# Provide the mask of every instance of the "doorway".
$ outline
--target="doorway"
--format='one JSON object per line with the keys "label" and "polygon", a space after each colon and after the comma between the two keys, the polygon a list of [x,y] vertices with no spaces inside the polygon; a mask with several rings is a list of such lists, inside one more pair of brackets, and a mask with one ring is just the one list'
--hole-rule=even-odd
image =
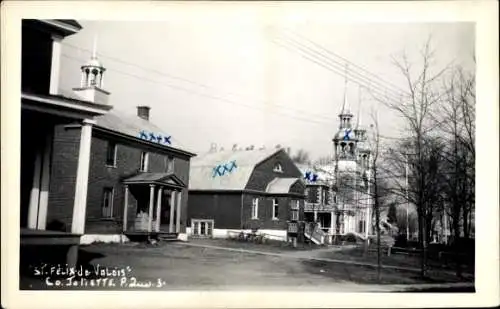
{"label": "doorway", "polygon": [[214,220],[204,219],[192,219],[191,222],[191,229],[192,233],[191,233],[193,237],[213,237],[213,234]]}

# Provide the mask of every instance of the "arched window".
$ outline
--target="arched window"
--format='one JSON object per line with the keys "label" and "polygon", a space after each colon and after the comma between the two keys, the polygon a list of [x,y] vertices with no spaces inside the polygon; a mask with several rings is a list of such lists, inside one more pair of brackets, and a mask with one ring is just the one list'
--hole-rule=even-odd
{"label": "arched window", "polygon": [[282,165],[280,163],[276,163],[274,166],[273,171],[275,172],[282,173],[283,171]]}

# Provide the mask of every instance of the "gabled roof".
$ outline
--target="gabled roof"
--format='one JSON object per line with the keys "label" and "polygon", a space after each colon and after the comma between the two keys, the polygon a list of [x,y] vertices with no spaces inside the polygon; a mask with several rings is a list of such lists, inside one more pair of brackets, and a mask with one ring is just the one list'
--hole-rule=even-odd
{"label": "gabled roof", "polygon": [[171,185],[177,187],[185,188],[186,186],[175,174],[171,173],[156,173],[142,172],[138,174],[128,178],[123,181],[124,184],[150,184]]}
{"label": "gabled roof", "polygon": [[281,194],[285,194],[290,192],[290,190],[291,186],[295,184],[297,182],[301,182],[301,179],[297,178],[275,178],[267,185],[266,190],[267,193]]}
{"label": "gabled roof", "polygon": [[[143,119],[137,116],[128,115],[117,110],[113,109],[106,114],[95,118],[96,122],[96,126],[108,130],[126,135],[152,144],[159,147],[168,147],[186,152],[193,157],[194,153],[190,152],[183,147],[181,148],[176,139],[172,137],[172,135],[167,132],[165,132],[160,128],[151,122]],[[151,139],[151,133],[155,136],[159,138],[159,140]],[[161,139],[169,138],[170,144],[166,143],[165,140],[161,140]],[[141,131],[145,133],[145,135],[141,135]]]}
{"label": "gabled roof", "polygon": [[[162,147],[178,151],[192,157],[196,155],[196,154],[182,146],[180,144],[172,135],[166,132],[151,122],[143,119],[136,115],[130,115],[118,110],[110,105],[104,105],[110,109],[106,114],[93,118],[96,122],[96,127],[137,139],[156,147]],[[91,106],[103,106],[103,104],[98,104],[81,100],[74,92],[68,91],[65,89],[59,89],[60,96],[72,101],[84,102]],[[160,137],[164,140],[152,140],[149,133],[153,133],[155,137]],[[166,137],[170,142],[170,144],[166,143],[164,139]],[[141,131],[145,133],[145,135],[141,135]]]}
{"label": "gabled roof", "polygon": [[[226,191],[231,190],[237,191],[244,190],[255,167],[260,163],[283,150],[284,149],[266,149],[262,150],[222,151],[204,154],[192,159],[190,167],[189,190],[222,190]],[[220,165],[229,167],[233,166],[232,161],[236,167],[232,167],[230,172],[226,170],[223,175],[219,175],[215,169]]]}

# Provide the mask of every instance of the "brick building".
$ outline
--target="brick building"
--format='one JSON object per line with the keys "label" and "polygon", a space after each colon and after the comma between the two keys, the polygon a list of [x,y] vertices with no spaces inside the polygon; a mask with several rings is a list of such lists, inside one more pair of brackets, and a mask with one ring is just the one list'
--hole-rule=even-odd
{"label": "brick building", "polygon": [[299,230],[299,222],[303,220],[303,205],[305,185],[301,179],[301,173],[283,149],[265,150],[215,151],[193,159],[190,172],[188,220],[189,226],[188,234],[193,236],[226,237],[230,234],[242,231],[248,232],[257,230],[271,238],[283,240],[287,239],[287,231],[294,232]]}
{"label": "brick building", "polygon": [[[80,122],[72,120],[54,123],[46,130],[47,140],[47,151],[42,161],[48,163],[41,168],[43,174],[50,178],[45,184],[43,224],[38,226],[40,230],[66,232],[70,231],[81,236],[80,243],[89,243],[97,240],[106,241],[121,241],[124,235],[129,236],[160,234],[186,239],[187,200],[189,176],[189,163],[194,154],[182,149],[171,136],[149,121],[150,107],[140,106],[131,115],[114,109],[109,100],[110,93],[104,90],[104,78],[105,69],[97,58],[95,49],[90,60],[81,66],[81,84],[72,91],[67,91],[51,85],[52,97],[64,99],[65,105],[57,106],[59,112],[66,112],[69,101],[93,111],[99,109],[100,113],[95,112]],[[38,36],[31,34],[26,36],[27,44],[23,43],[23,69],[29,55],[38,54],[30,40]],[[23,184],[29,191],[30,164],[23,162]],[[38,115],[23,114],[23,124],[29,124]],[[30,217],[23,214],[31,203],[26,198],[22,203],[22,218]],[[27,139],[25,150],[33,143]],[[28,224],[22,219],[21,226]],[[44,128],[48,121],[42,121]],[[55,50],[60,52],[60,46]]]}

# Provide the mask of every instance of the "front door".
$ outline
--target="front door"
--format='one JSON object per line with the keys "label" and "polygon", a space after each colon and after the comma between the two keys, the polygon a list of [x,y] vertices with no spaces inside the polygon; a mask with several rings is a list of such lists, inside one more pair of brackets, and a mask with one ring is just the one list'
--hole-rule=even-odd
{"label": "front door", "polygon": [[[160,230],[166,232],[170,231],[169,230],[170,218],[170,213],[172,205],[171,204],[171,197],[172,191],[168,190],[163,190],[162,203],[161,207],[160,226]],[[174,215],[174,219],[173,221],[175,226],[175,213]]]}
{"label": "front door", "polygon": [[211,237],[213,236],[213,232],[214,222],[213,220],[192,219],[191,222],[192,236],[195,237]]}

